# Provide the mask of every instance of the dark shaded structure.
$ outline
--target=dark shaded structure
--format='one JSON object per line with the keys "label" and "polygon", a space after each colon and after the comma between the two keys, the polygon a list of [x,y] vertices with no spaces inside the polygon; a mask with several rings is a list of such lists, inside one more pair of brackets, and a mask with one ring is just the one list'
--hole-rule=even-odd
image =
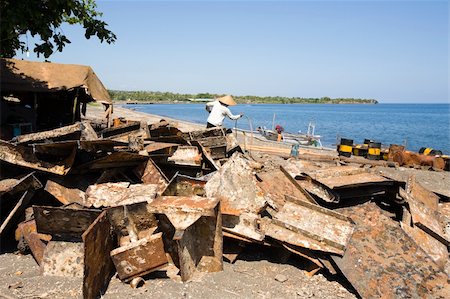
{"label": "dark shaded structure", "polygon": [[0,104],[1,112],[1,139],[8,140],[17,135],[33,132],[52,129],[71,124],[81,119],[81,115],[86,113],[86,103],[94,101],[104,104],[108,120],[112,110],[112,101],[108,92],[90,66],[29,61],[10,59],[0,59],[1,73],[1,100]]}

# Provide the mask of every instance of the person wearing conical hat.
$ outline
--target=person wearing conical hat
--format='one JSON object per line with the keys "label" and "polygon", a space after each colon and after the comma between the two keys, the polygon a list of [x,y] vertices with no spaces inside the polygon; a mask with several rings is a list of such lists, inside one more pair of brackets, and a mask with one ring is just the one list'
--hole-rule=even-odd
{"label": "person wearing conical hat", "polygon": [[222,97],[214,99],[216,100],[206,104],[206,109],[209,113],[207,121],[207,128],[218,127],[222,126],[223,122],[226,116],[232,120],[236,120],[242,117],[243,113],[237,115],[233,115],[228,107],[228,106],[232,106],[237,105],[232,96],[228,95]]}

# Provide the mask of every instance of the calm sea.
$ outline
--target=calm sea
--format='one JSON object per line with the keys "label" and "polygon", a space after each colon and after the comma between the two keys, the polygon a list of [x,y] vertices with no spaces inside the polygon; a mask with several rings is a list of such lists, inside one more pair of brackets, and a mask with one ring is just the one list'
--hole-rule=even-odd
{"label": "calm sea", "polygon": [[[316,126],[315,133],[322,136],[321,141],[324,146],[331,147],[335,144],[338,137],[353,139],[355,143],[362,143],[365,138],[381,142],[387,146],[391,144],[406,144],[408,150],[417,151],[422,147],[429,147],[440,150],[450,155],[450,104],[391,104],[361,105],[297,104],[255,104],[249,105],[241,104],[230,108],[235,115],[242,111],[246,117],[237,120],[237,127],[249,130],[249,120],[251,120],[254,128],[258,126],[272,128],[273,118],[275,114],[275,125],[279,124],[284,127],[285,131],[295,133],[299,131],[306,132],[309,122],[314,122]],[[205,104],[153,104],[151,105],[126,105],[126,107],[135,110],[188,121],[205,124],[208,114],[204,108]],[[225,126],[232,128],[236,123],[227,119]]]}

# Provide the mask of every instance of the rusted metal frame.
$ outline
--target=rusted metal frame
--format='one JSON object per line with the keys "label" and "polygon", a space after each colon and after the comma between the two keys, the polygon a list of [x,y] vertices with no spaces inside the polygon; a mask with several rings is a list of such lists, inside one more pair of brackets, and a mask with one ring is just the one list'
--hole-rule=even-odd
{"label": "rusted metal frame", "polygon": [[21,146],[15,146],[7,142],[0,140],[0,160],[16,165],[38,170],[46,172],[54,173],[60,175],[65,175],[70,169],[74,161],[77,150],[75,146],[70,155],[65,159],[57,163],[46,162],[38,159],[33,152],[32,148]]}
{"label": "rusted metal frame", "polygon": [[325,243],[342,251],[342,253],[345,249],[345,246],[341,244],[335,242],[326,238],[321,237],[311,233],[307,231],[289,224],[282,221],[278,219],[275,218],[271,220],[271,223],[275,225],[280,227],[285,228],[296,233],[298,233],[321,243]]}
{"label": "rusted metal frame", "polygon": [[83,288],[83,299],[95,299],[101,297],[105,292],[111,279],[114,274],[114,265],[109,254],[114,248],[116,244],[116,239],[112,230],[111,224],[109,223],[106,211],[103,211],[87,229],[82,235],[82,238],[84,246],[84,263]]}
{"label": "rusted metal frame", "polygon": [[317,204],[317,203],[313,197],[302,187],[299,184],[287,171],[283,166],[280,166],[280,169],[289,181],[306,197],[306,199],[312,203]]}
{"label": "rusted metal frame", "polygon": [[214,160],[211,156],[206,150],[199,142],[193,141],[193,143],[197,145],[201,150],[201,151],[203,154],[204,159],[207,163],[208,164],[212,167],[213,171],[220,169],[220,167]]}

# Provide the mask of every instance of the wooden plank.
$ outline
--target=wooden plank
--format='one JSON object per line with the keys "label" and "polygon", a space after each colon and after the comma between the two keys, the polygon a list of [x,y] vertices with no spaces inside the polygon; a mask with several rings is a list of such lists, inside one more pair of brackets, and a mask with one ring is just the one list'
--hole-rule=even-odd
{"label": "wooden plank", "polygon": [[84,266],[83,289],[83,299],[94,299],[102,297],[106,290],[110,280],[114,273],[114,265],[110,257],[110,253],[114,248],[116,244],[116,239],[114,235],[105,210],[103,211],[93,223],[88,228],[83,234],[82,237],[84,245]]}

